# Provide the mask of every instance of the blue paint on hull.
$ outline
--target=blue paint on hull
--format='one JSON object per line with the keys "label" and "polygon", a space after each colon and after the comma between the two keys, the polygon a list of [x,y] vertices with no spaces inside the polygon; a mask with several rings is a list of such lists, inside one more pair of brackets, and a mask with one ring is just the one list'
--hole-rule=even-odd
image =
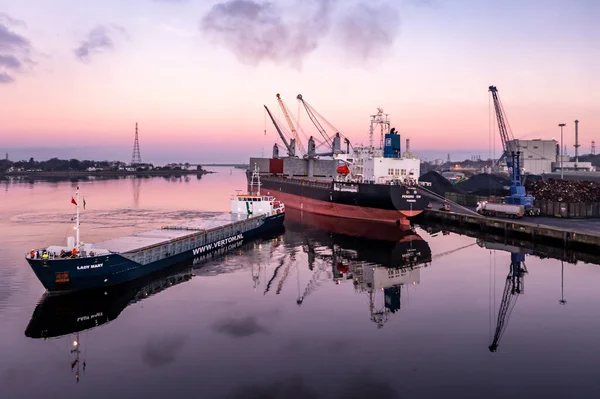
{"label": "blue paint on hull", "polygon": [[[224,246],[217,246],[196,255],[193,249],[143,265],[118,254],[114,254],[92,257],[65,259],[50,259],[44,260],[27,258],[28,263],[44,287],[50,292],[56,292],[77,291],[118,284],[133,280],[161,270],[175,264],[192,258],[198,255],[204,255],[224,249],[237,247],[243,243],[260,235],[283,226],[285,212],[264,218],[264,222],[256,228],[243,233],[243,239]],[[68,282],[56,282],[57,273],[68,273]],[[210,245],[223,240],[214,240]],[[102,267],[92,267],[101,263]],[[206,247],[205,243],[199,247]]]}

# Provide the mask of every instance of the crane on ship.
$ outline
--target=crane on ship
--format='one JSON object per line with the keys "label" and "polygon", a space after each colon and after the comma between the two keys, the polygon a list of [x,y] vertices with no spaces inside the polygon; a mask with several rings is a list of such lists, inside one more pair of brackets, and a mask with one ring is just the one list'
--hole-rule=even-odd
{"label": "crane on ship", "polygon": [[287,150],[287,152],[289,157],[297,157],[295,149],[296,143],[296,138],[291,138],[289,143],[285,136],[279,125],[278,125],[270,111],[265,104],[264,107],[276,129]]}
{"label": "crane on ship", "polygon": [[506,118],[506,114],[503,106],[500,100],[496,86],[489,86],[488,90],[492,95],[500,135],[503,148],[503,152],[497,164],[505,160],[510,176],[511,183],[510,190],[510,196],[505,197],[505,203],[524,206],[525,210],[528,215],[539,215],[539,209],[534,207],[534,197],[526,193],[525,187],[522,184],[522,174],[520,162],[521,158],[520,153],[515,145],[515,139]]}
{"label": "crane on ship", "polygon": [[[298,94],[296,98],[304,108],[310,119],[324,140],[320,145],[325,145],[332,151],[321,154],[314,153],[313,137],[309,140],[308,152],[307,154],[309,157],[314,156],[330,156],[344,152],[340,149],[341,138],[344,138],[344,142],[346,145],[346,152],[349,152],[350,143],[349,139],[341,134],[338,129],[337,129],[304,100],[302,94]],[[336,132],[332,136],[328,135],[319,120],[320,119]]]}
{"label": "crane on ship", "polygon": [[286,120],[297,145],[300,150],[302,154],[306,154],[306,149],[305,149],[301,139],[298,134],[297,130],[292,121],[289,111],[281,98],[280,94],[277,92],[276,97]]}

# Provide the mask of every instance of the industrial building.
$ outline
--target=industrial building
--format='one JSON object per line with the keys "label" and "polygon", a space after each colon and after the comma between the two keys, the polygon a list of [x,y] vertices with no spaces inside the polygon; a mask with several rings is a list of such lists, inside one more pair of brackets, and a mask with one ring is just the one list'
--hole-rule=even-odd
{"label": "industrial building", "polygon": [[540,174],[552,172],[553,163],[557,161],[559,153],[559,148],[557,140],[543,140],[541,139],[527,140],[516,139],[511,141],[512,144],[517,152],[520,152],[521,159],[520,160],[521,167],[524,174]]}

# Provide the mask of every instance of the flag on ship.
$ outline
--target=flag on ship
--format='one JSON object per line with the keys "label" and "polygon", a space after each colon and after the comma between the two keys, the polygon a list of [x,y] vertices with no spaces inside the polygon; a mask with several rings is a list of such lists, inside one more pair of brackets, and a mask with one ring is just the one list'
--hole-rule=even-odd
{"label": "flag on ship", "polygon": [[87,208],[86,207],[86,204],[85,197],[83,199],[83,209]]}
{"label": "flag on ship", "polygon": [[73,197],[72,198],[71,203],[75,205],[77,205],[77,203]]}

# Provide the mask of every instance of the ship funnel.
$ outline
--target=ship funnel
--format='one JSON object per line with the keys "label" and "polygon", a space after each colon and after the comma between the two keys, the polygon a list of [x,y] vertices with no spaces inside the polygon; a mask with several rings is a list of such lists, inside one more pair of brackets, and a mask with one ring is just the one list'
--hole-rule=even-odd
{"label": "ship funnel", "polygon": [[274,144],[273,149],[273,158],[275,159],[279,158],[279,149],[277,144]]}

